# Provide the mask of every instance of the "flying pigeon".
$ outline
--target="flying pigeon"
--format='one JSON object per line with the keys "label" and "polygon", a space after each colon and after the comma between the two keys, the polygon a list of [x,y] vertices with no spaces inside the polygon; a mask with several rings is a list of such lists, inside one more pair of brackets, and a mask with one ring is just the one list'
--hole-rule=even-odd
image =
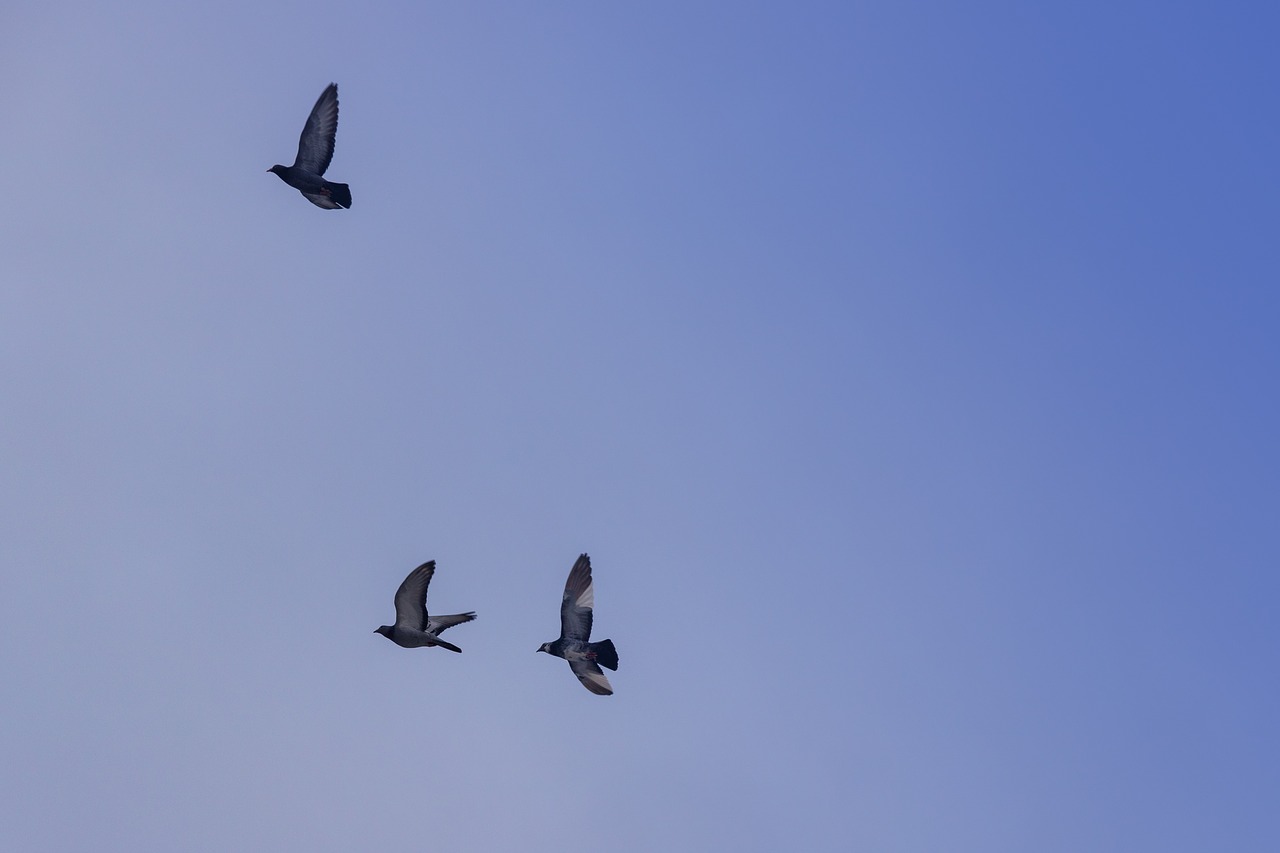
{"label": "flying pigeon", "polygon": [[589,556],[584,553],[577,559],[567,579],[561,606],[561,635],[558,640],[542,644],[538,650],[567,660],[572,671],[590,692],[600,695],[612,695],[613,690],[600,666],[616,671],[618,664],[618,657],[613,642],[609,639],[593,643],[589,641],[593,616],[593,586]]}
{"label": "flying pigeon", "polygon": [[435,560],[420,565],[407,576],[396,592],[394,602],[396,617],[394,626],[381,626],[375,630],[401,647],[412,648],[427,646],[441,646],[451,651],[461,653],[460,648],[439,638],[438,634],[450,627],[476,619],[476,613],[470,612],[461,614],[429,616],[425,606],[427,590],[435,569]]}
{"label": "flying pigeon", "polygon": [[322,178],[333,156],[338,116],[337,84],[331,83],[321,94],[311,112],[301,133],[297,155],[292,166],[275,165],[268,170],[277,174],[286,184],[299,190],[303,196],[319,207],[327,209],[351,208],[352,200],[348,185],[326,181]]}

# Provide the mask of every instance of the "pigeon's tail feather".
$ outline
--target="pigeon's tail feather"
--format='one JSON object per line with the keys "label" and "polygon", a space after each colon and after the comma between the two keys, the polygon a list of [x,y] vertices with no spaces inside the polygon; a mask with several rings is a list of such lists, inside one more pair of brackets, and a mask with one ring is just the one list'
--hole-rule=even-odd
{"label": "pigeon's tail feather", "polygon": [[595,656],[596,661],[599,665],[611,670],[616,671],[618,666],[618,656],[611,638],[601,641],[588,644],[591,651]]}
{"label": "pigeon's tail feather", "polygon": [[348,185],[340,183],[326,182],[326,187],[332,200],[344,208],[351,208],[352,204],[352,197]]}

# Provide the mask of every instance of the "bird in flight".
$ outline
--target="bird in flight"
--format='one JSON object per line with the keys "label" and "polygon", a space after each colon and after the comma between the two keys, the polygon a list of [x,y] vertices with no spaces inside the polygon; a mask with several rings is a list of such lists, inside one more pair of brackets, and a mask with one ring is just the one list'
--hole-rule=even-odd
{"label": "bird in flight", "polygon": [[333,156],[338,116],[337,84],[331,83],[321,94],[311,112],[301,133],[297,155],[292,166],[273,165],[268,171],[275,173],[288,185],[300,191],[303,196],[319,207],[327,209],[351,208],[352,198],[348,185],[324,180],[323,176]]}
{"label": "bird in flight", "polygon": [[538,650],[565,659],[573,672],[587,689],[596,695],[612,695],[613,690],[600,666],[617,671],[618,657],[612,640],[608,639],[594,643],[589,641],[593,617],[593,585],[589,556],[582,553],[571,569],[565,587],[561,605],[561,637],[557,640],[542,644]]}
{"label": "bird in flight", "polygon": [[381,626],[375,630],[401,647],[412,648],[427,646],[440,646],[454,652],[462,653],[460,648],[439,638],[439,634],[449,627],[476,619],[474,611],[461,614],[429,616],[426,607],[427,590],[435,569],[435,561],[431,560],[412,570],[399,587],[394,598],[396,617],[394,626]]}

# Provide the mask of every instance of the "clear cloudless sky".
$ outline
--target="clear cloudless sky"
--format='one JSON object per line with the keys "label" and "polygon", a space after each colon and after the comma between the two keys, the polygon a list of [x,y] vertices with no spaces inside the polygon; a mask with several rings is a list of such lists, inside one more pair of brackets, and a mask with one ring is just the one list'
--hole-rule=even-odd
{"label": "clear cloudless sky", "polygon": [[[1271,3],[276,3],[9,3],[0,12],[0,847],[12,851],[974,851],[1269,851],[1280,849],[1280,521],[1278,232],[1280,228],[1279,7]],[[594,697],[538,645],[557,636],[559,597],[570,565],[585,550],[596,568],[595,638],[613,637],[622,658],[612,698]],[[329,81],[340,84],[341,117],[330,177],[353,188],[351,211],[320,211],[265,169],[292,160],[306,113]],[[448,634],[466,653],[400,649],[376,634],[407,571],[434,557],[431,609],[480,613]]]}

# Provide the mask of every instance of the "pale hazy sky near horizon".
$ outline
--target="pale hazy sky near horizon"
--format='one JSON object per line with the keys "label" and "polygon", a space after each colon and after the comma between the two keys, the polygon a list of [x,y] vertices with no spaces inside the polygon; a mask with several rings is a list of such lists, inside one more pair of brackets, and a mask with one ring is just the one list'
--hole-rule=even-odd
{"label": "pale hazy sky near horizon", "polygon": [[[0,154],[7,199],[0,213],[0,577],[0,849],[166,851],[409,849],[555,851],[1260,851],[1280,848],[1278,427],[1279,7],[1260,3],[834,3],[636,4],[14,3],[0,9]],[[596,570],[595,636],[618,644],[614,697],[594,697],[537,646],[557,636],[559,594],[574,557],[586,550]],[[352,186],[351,211],[320,211],[265,169],[291,161],[306,113],[329,81],[338,82],[342,113],[330,178]],[[400,649],[375,634],[405,573],[434,557],[431,608],[480,614],[448,635],[465,653]]]}

